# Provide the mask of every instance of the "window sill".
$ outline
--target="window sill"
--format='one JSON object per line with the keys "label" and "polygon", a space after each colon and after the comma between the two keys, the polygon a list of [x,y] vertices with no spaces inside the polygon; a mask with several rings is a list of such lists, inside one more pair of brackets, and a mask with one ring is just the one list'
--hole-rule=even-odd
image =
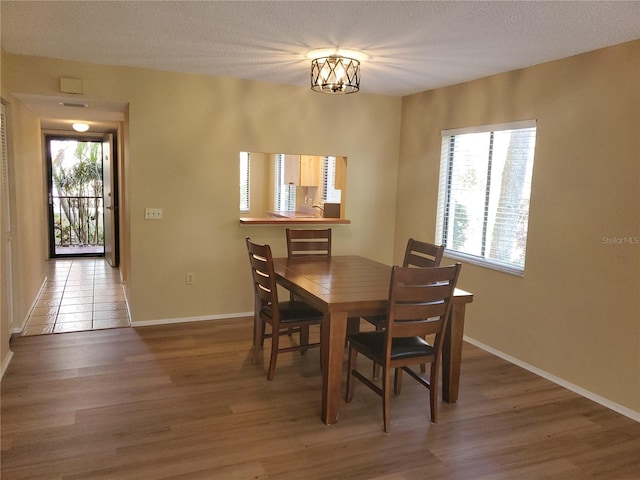
{"label": "window sill", "polygon": [[470,255],[455,251],[445,250],[444,257],[454,260],[461,261],[509,274],[520,277],[524,277],[524,267],[520,267],[508,265],[481,258],[476,256]]}

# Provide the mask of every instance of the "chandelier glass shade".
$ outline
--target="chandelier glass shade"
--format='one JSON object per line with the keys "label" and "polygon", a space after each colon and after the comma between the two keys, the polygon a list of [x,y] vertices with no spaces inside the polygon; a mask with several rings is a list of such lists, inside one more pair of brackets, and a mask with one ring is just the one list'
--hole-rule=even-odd
{"label": "chandelier glass shade", "polygon": [[318,58],[312,60],[311,65],[311,89],[317,92],[332,94],[345,94],[354,93],[359,90],[360,76],[360,62],[356,59],[335,55]]}

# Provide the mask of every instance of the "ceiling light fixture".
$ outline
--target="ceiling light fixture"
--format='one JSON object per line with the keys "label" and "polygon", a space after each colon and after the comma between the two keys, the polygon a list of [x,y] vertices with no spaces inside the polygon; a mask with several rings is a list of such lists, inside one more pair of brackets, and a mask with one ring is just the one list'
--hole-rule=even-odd
{"label": "ceiling light fixture", "polygon": [[332,94],[345,94],[354,93],[359,90],[360,78],[360,61],[356,59],[336,54],[312,59],[311,64],[311,90],[318,92]]}
{"label": "ceiling light fixture", "polygon": [[80,122],[76,122],[78,123],[73,123],[72,126],[73,129],[78,132],[85,132],[89,130],[89,124]]}

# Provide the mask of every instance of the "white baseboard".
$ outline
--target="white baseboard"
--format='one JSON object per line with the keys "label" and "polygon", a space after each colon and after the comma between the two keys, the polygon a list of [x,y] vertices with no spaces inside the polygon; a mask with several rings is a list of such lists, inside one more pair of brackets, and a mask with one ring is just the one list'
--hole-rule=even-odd
{"label": "white baseboard", "polygon": [[45,287],[48,278],[46,275],[38,291],[29,308],[25,317],[22,321],[21,326],[17,327],[12,324],[12,334],[21,334],[25,328],[27,324],[29,317],[39,298],[41,294]]}
{"label": "white baseboard", "polygon": [[215,320],[253,316],[253,311],[248,312],[244,312],[224,314],[200,316],[189,317],[171,318],[158,319],[141,321],[131,321],[131,327],[138,327],[156,325],[160,325],[178,323],[196,322],[200,321]]}
{"label": "white baseboard", "polygon": [[2,361],[0,373],[0,380],[2,379],[12,359],[14,354],[13,351],[9,350],[8,353]]}
{"label": "white baseboard", "polygon": [[634,420],[640,423],[640,413],[618,404],[587,390],[526,363],[518,359],[493,348],[465,335],[463,339],[469,343],[498,357],[503,359],[533,373],[563,387],[595,402],[607,408]]}
{"label": "white baseboard", "polygon": [[[131,311],[127,295],[127,290],[124,282],[121,281],[121,286],[124,297],[125,305],[127,312],[128,318],[130,319],[132,318],[131,313]],[[122,280],[122,273],[120,273],[121,277]]]}

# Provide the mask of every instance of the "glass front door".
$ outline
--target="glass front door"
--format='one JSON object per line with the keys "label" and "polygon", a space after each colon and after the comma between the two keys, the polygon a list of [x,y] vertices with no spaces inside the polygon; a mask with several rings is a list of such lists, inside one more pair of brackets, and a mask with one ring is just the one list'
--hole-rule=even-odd
{"label": "glass front door", "polygon": [[49,175],[49,215],[50,253],[51,257],[73,256],[104,256],[104,250],[103,156],[102,151],[102,140],[90,140],[86,138],[62,137],[47,136],[48,167]]}

